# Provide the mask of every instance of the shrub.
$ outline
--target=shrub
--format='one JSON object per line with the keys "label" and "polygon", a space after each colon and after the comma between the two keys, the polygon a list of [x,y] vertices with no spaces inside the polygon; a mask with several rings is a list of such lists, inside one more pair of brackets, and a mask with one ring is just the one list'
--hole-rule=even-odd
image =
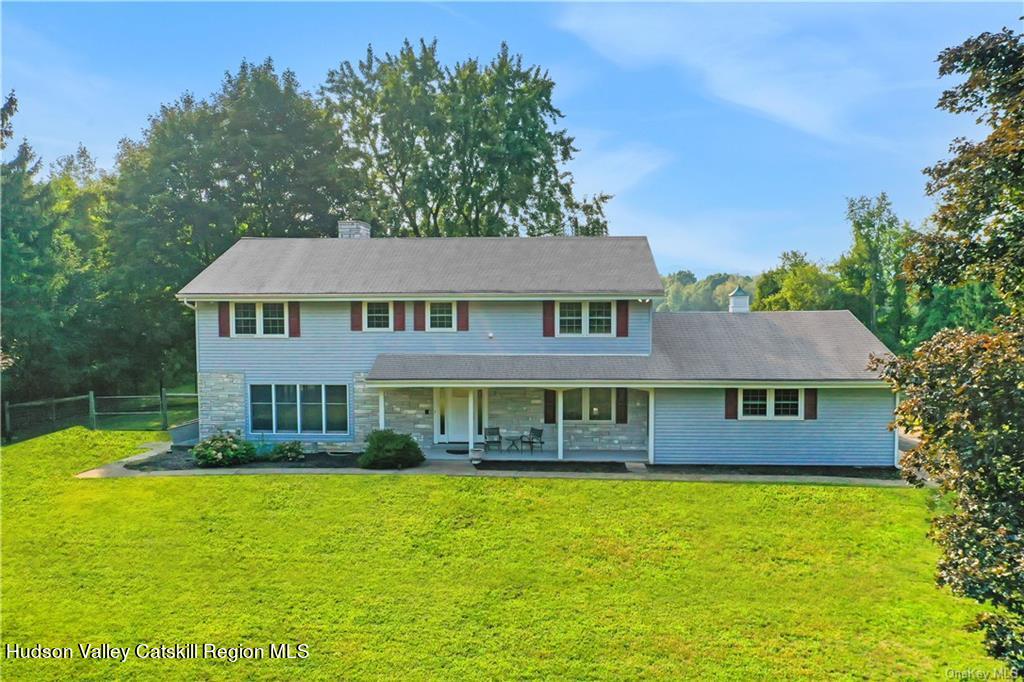
{"label": "shrub", "polygon": [[200,467],[232,466],[253,461],[256,455],[256,450],[254,445],[231,433],[222,433],[207,438],[192,448],[192,455]]}
{"label": "shrub", "polygon": [[367,439],[367,446],[365,452],[359,456],[357,462],[360,467],[374,469],[385,469],[414,467],[425,460],[421,449],[414,439],[408,434],[399,434],[389,430],[375,430],[370,433]]}
{"label": "shrub", "polygon": [[301,461],[306,457],[302,445],[299,441],[289,441],[276,444],[270,452],[268,457],[269,461],[283,461],[288,462]]}

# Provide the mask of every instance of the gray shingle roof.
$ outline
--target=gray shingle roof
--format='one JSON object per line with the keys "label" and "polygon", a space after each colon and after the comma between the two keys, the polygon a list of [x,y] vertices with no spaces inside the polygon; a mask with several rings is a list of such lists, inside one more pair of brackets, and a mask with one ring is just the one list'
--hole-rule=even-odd
{"label": "gray shingle roof", "polygon": [[372,381],[428,380],[473,381],[587,380],[604,381],[850,381],[878,380],[878,375],[865,369],[870,354],[888,354],[886,347],[848,311],[787,311],[747,313],[692,312],[654,314],[652,355],[648,356],[383,354],[379,355],[368,377]]}
{"label": "gray shingle roof", "polygon": [[179,292],[180,298],[237,295],[343,295],[601,294],[643,296],[663,296],[662,285],[646,237],[547,237],[539,238],[430,238],[378,239],[246,238],[238,241]]}

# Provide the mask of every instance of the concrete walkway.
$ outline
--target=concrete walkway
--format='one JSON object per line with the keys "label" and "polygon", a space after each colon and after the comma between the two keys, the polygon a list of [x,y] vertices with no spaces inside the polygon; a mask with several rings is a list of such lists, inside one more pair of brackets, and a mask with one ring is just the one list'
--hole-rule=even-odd
{"label": "concrete walkway", "polygon": [[471,477],[577,479],[672,481],[700,481],[844,485],[878,487],[908,487],[907,483],[899,479],[885,479],[814,475],[714,474],[670,472],[649,469],[642,463],[634,462],[626,463],[627,473],[594,472],[479,470],[467,460],[428,460],[418,467],[399,470],[371,470],[356,468],[303,468],[293,467],[219,468],[156,471],[142,471],[126,468],[125,464],[142,460],[167,452],[170,447],[170,442],[144,443],[145,452],[75,475],[81,479],[245,475],[396,475],[403,476],[436,475]]}

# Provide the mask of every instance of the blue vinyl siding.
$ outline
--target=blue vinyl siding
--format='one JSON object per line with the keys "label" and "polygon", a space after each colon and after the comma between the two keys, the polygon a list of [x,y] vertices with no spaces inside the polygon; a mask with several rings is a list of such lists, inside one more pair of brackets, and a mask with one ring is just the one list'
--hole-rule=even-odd
{"label": "blue vinyl siding", "polygon": [[[649,354],[651,343],[651,305],[630,301],[629,337],[544,337],[542,333],[542,305],[540,301],[498,302],[474,302],[470,303],[470,328],[469,332],[441,332],[413,331],[413,305],[406,302],[406,332],[350,331],[350,304],[346,302],[301,302],[301,336],[297,338],[235,338],[218,336],[218,303],[199,302],[196,309],[198,372],[244,372],[246,385],[262,383],[294,383],[345,384],[349,386],[349,415],[350,435],[354,427],[353,376],[368,372],[378,354],[388,352],[528,354],[566,353],[571,354]],[[352,435],[317,436],[322,441],[351,441]],[[268,440],[294,440],[295,434],[263,435]],[[247,422],[249,413],[247,388],[246,403]]]}
{"label": "blue vinyl siding", "polygon": [[814,420],[728,420],[724,418],[724,388],[710,389],[657,389],[655,404],[655,463],[660,464],[766,464],[811,465],[894,466],[894,434],[887,429],[893,415],[894,397],[887,389],[850,388],[818,388],[818,418]]}

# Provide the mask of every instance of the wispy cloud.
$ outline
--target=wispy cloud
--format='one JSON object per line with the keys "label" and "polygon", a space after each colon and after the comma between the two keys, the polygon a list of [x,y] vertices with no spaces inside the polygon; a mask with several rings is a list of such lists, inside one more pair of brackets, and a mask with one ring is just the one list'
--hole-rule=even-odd
{"label": "wispy cloud", "polygon": [[[682,212],[670,218],[658,212],[639,207],[628,201],[611,203],[607,212],[611,224],[618,228],[612,232],[624,234],[645,234],[650,241],[660,272],[665,273],[687,268],[700,276],[724,270],[752,275],[772,266],[783,249],[801,248],[799,242],[794,244],[786,234],[788,226],[797,218],[792,212],[767,210],[722,209]],[[773,231],[779,234],[776,245],[750,239],[750,234]]]}
{"label": "wispy cloud", "polygon": [[576,146],[581,150],[570,166],[576,181],[576,186],[580,193],[593,195],[602,192],[618,196],[626,193],[669,163],[671,156],[667,151],[639,142],[616,142],[610,132],[597,130],[574,128]]}
{"label": "wispy cloud", "polygon": [[576,35],[608,59],[628,69],[669,65],[697,78],[712,95],[812,135],[834,141],[850,139],[857,136],[850,123],[850,111],[885,86],[882,79],[865,56],[852,50],[849,43],[832,43],[815,30],[806,10],[798,15],[782,7],[669,5],[642,6],[608,5],[590,6],[572,5],[561,15],[558,26]]}

